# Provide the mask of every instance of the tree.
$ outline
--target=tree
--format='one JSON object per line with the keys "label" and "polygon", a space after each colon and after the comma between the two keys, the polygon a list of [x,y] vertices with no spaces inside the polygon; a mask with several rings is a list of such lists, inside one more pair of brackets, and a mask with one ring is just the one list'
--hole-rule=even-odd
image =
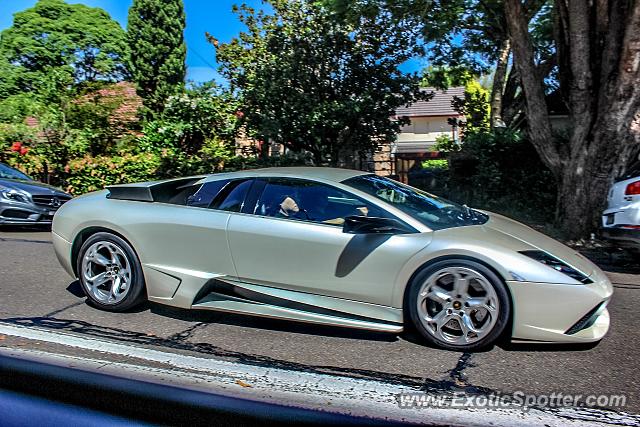
{"label": "tree", "polygon": [[470,80],[465,86],[464,99],[454,98],[453,104],[455,109],[464,115],[466,119],[464,134],[465,135],[487,132],[490,130],[490,116],[489,93],[476,81]]}
{"label": "tree", "polygon": [[[510,102],[511,98],[503,95],[507,78],[510,49],[503,9],[502,0],[452,0],[437,2],[423,0],[415,2],[410,1],[376,0],[318,0],[336,13],[339,18],[354,21],[374,10],[384,10],[389,12],[392,18],[391,23],[404,19],[410,20],[420,30],[426,48],[425,55],[430,65],[423,71],[425,79],[429,85],[444,89],[452,85],[465,85],[472,76],[487,73],[493,68],[493,79],[494,83],[490,98],[492,127],[502,122],[503,100]],[[539,2],[532,1],[532,7]]]}
{"label": "tree", "polygon": [[530,35],[521,0],[505,0],[505,9],[514,56],[514,61],[520,73],[525,101],[529,137],[545,163],[554,174],[559,185],[558,199],[556,208],[558,222],[571,237],[582,237],[598,226],[607,192],[615,177],[623,174],[632,154],[640,144],[640,48],[640,0],[595,2],[556,0],[553,5],[555,45],[559,67],[559,84],[569,110],[571,133],[568,140],[562,141],[554,137],[545,102],[545,82],[536,69],[537,51]]}
{"label": "tree", "polygon": [[36,90],[52,70],[66,74],[70,82],[96,81],[101,80],[114,81],[123,79],[128,74],[125,64],[127,56],[127,46],[124,32],[118,23],[112,20],[107,12],[99,8],[91,8],[81,4],[68,4],[61,0],[39,0],[34,7],[15,14],[13,25],[0,34],[0,98],[23,91]]}
{"label": "tree", "polygon": [[221,44],[212,36],[208,37],[217,49],[217,57],[223,75],[229,79],[231,89],[241,97],[243,121],[250,135],[262,141],[278,143],[293,151],[312,153],[316,162],[336,164],[345,155],[372,152],[381,142],[393,140],[401,125],[408,121],[404,118],[392,118],[397,107],[408,103],[420,96],[418,75],[401,73],[397,67],[416,53],[416,32],[406,21],[390,27],[386,23],[387,16],[380,14],[364,17],[354,26],[336,19],[323,8],[310,2],[291,0],[274,0],[269,2],[273,10],[272,15],[245,6],[236,9],[248,30],[227,44]]}
{"label": "tree", "polygon": [[172,95],[176,94],[183,88],[186,72],[186,46],[184,40],[185,17],[184,8],[182,0],[134,0],[129,12],[127,34],[130,51],[130,69],[138,88],[138,94],[145,100],[145,105],[152,114],[161,112],[167,99]]}
{"label": "tree", "polygon": [[[149,124],[149,128],[164,129],[161,139],[157,138],[154,142],[150,136],[144,141],[159,148],[168,148],[172,146],[188,154],[192,154],[199,151],[209,143],[214,143],[218,145],[229,145],[233,142],[237,132],[239,102],[214,83],[210,82],[187,89],[184,93],[170,97],[167,101],[165,109],[160,119]],[[159,132],[147,132],[147,136],[151,135],[158,136]]]}

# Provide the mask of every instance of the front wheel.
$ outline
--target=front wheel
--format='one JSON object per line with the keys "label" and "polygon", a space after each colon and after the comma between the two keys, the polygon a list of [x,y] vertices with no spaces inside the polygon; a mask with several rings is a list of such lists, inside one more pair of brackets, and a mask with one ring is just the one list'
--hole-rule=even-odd
{"label": "front wheel", "polygon": [[410,318],[418,331],[429,343],[445,349],[460,351],[477,351],[494,343],[504,331],[509,321],[511,310],[510,298],[505,286],[496,274],[480,263],[461,259],[436,262],[418,274],[410,285],[407,301]]}
{"label": "front wheel", "polygon": [[140,263],[132,247],[120,237],[110,233],[102,232],[93,235],[85,241],[80,250],[77,262],[77,269],[80,282],[85,293],[91,302],[99,308],[109,311],[124,311],[138,305],[144,298],[145,283]]}

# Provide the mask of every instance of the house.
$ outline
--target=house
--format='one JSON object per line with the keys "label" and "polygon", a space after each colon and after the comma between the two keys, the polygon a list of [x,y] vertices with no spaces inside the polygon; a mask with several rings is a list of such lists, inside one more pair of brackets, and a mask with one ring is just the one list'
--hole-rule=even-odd
{"label": "house", "polygon": [[[442,155],[434,149],[436,138],[442,135],[449,135],[454,142],[460,138],[459,129],[453,124],[464,120],[464,116],[454,109],[452,104],[455,97],[464,98],[464,87],[452,87],[445,91],[429,87],[421,90],[434,95],[427,101],[417,101],[410,105],[396,109],[395,117],[408,117],[411,122],[402,128],[396,140],[381,144],[377,151],[363,159],[356,157],[345,159],[340,166],[357,169],[368,170],[382,176],[397,175],[401,181],[407,182],[407,173],[416,163],[428,158],[437,158]],[[236,153],[242,155],[254,155],[261,150],[262,144],[247,137],[242,131],[236,140]],[[279,155],[285,152],[284,148],[277,144],[269,144],[270,155]]]}
{"label": "house", "polygon": [[444,91],[429,87],[422,90],[426,92],[433,93],[433,97],[426,101],[419,101],[396,110],[396,117],[407,117],[411,120],[410,124],[403,126],[395,141],[383,145],[378,152],[374,154],[369,168],[374,170],[378,175],[397,175],[401,181],[407,182],[406,173],[418,162],[428,158],[436,158],[441,155],[434,148],[437,138],[442,135],[448,135],[452,140],[456,141],[460,139],[459,130],[455,124],[459,121],[464,121],[464,116],[453,108],[452,103],[455,97],[464,99],[464,87],[452,87]]}

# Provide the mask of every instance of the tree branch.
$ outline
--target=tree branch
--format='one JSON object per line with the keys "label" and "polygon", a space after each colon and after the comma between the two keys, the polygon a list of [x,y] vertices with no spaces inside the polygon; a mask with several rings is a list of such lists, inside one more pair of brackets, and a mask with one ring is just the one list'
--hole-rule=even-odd
{"label": "tree branch", "polygon": [[553,138],[545,98],[542,79],[538,73],[534,61],[533,47],[528,31],[528,23],[520,0],[505,0],[505,11],[515,63],[519,71],[526,102],[526,113],[529,130],[528,134],[533,144],[544,162],[557,177],[559,175],[563,165],[557,148]]}
{"label": "tree branch", "polygon": [[492,128],[496,127],[498,125],[503,125],[502,112],[502,97],[505,84],[508,61],[510,54],[510,40],[506,38],[502,40],[498,56],[496,67],[494,74],[493,82],[490,100],[491,111],[490,112],[490,124]]}

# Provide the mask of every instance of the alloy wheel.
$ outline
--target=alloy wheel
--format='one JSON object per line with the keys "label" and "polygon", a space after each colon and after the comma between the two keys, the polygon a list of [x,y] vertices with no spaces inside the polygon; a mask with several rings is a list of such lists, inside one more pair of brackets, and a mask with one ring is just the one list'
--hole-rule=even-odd
{"label": "alloy wheel", "polygon": [[431,273],[423,283],[418,291],[417,305],[419,320],[430,335],[440,342],[456,345],[467,345],[477,342],[489,334],[496,324],[500,310],[500,303],[496,292],[490,281],[482,274],[470,268],[457,266],[448,266]]}
{"label": "alloy wheel", "polygon": [[98,241],[90,246],[87,250],[82,260],[82,272],[84,285],[88,292],[98,301],[103,304],[110,305],[116,304],[123,300],[129,292],[131,287],[131,265],[127,256],[122,248],[112,242],[104,241]]}

